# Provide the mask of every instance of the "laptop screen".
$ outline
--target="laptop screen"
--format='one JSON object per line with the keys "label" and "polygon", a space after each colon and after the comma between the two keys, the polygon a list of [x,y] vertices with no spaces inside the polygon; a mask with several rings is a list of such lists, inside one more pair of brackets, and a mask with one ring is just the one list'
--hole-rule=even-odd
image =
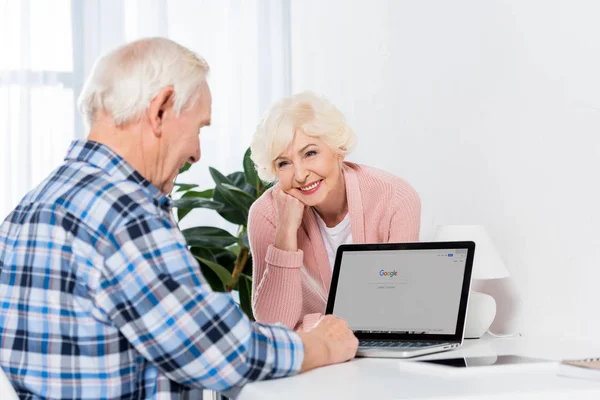
{"label": "laptop screen", "polygon": [[466,275],[468,248],[426,249],[409,249],[365,251],[345,251],[338,253],[339,262],[335,300],[332,311],[334,315],[344,319],[357,334],[382,333],[441,335],[455,335],[457,330],[461,300],[465,279],[470,279],[470,272]]}

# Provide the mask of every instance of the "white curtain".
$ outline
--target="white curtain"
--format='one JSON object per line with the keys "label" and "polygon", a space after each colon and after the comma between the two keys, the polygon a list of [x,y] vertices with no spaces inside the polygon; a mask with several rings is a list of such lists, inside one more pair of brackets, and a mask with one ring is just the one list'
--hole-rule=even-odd
{"label": "white curtain", "polygon": [[[75,105],[84,80],[97,57],[116,46],[142,37],[155,36],[168,37],[188,47],[206,59],[211,67],[209,81],[213,94],[213,125],[201,134],[202,160],[184,175],[186,183],[198,183],[203,188],[213,187],[207,166],[216,167],[225,174],[241,169],[242,156],[262,115],[270,103],[290,93],[289,0],[172,0],[0,0],[0,47],[2,54],[0,61],[0,221],[17,204],[21,197],[61,162],[72,138],[85,138],[87,133]],[[183,222],[187,225],[210,225],[228,227],[216,213],[208,211],[195,211]]]}

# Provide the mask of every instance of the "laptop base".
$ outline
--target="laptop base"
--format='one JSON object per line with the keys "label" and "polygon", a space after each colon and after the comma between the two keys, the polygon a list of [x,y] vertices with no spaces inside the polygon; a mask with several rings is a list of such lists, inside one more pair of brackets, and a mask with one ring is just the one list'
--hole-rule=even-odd
{"label": "laptop base", "polygon": [[356,355],[357,357],[374,358],[409,358],[446,351],[454,349],[459,347],[460,343],[447,343],[429,347],[417,348],[389,347],[359,347]]}

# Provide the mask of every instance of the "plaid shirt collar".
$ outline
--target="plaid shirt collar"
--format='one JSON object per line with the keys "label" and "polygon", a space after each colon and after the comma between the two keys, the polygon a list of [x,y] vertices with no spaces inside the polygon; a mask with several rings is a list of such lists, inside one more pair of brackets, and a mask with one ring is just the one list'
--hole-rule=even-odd
{"label": "plaid shirt collar", "polygon": [[91,141],[75,140],[71,144],[64,161],[82,162],[92,165],[105,171],[105,172],[119,180],[128,180],[136,183],[141,186],[144,190],[152,199],[156,206],[160,207],[166,210],[170,210],[172,206],[172,202],[170,198],[162,193],[160,190],[147,180],[125,160],[107,146],[100,143]]}

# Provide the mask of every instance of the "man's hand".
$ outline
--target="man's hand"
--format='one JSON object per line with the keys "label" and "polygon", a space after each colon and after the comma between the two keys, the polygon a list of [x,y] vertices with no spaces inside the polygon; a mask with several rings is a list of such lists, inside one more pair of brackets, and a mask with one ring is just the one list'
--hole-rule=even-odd
{"label": "man's hand", "polygon": [[305,206],[300,200],[286,193],[277,185],[273,190],[273,196],[278,220],[277,225],[274,246],[280,250],[291,251],[297,251],[297,231],[301,224]]}
{"label": "man's hand", "polygon": [[352,359],[355,357],[358,345],[358,340],[350,329],[345,321],[332,315],[325,315],[311,331],[298,333],[302,339],[305,347],[304,354],[304,360],[301,369],[301,373],[319,367],[344,362]]}

